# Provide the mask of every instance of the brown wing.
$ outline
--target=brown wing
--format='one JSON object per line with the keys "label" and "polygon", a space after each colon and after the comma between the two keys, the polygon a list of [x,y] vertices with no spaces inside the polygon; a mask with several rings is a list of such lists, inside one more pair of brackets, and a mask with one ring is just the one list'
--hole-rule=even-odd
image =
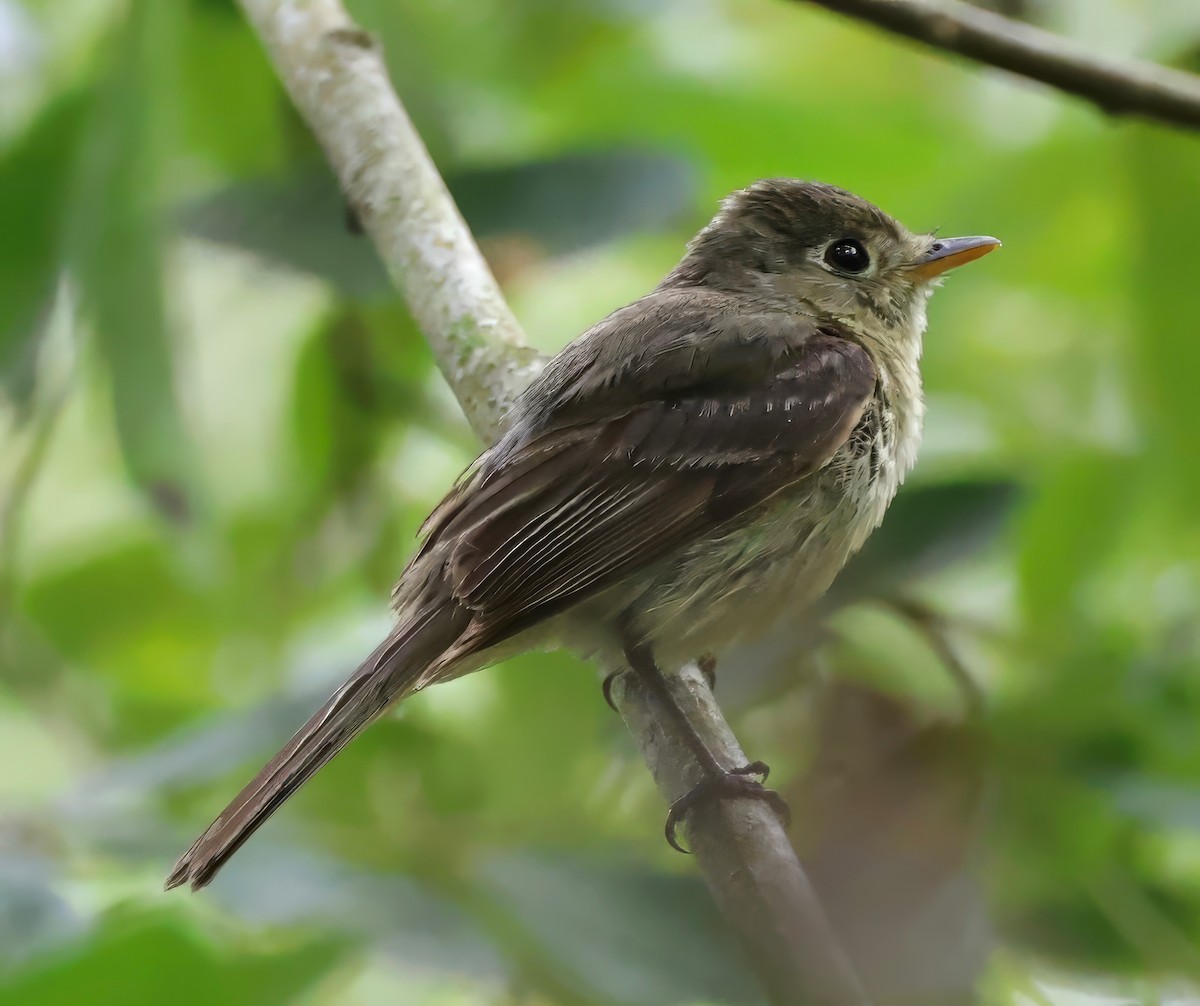
{"label": "brown wing", "polygon": [[509,452],[499,466],[484,465],[434,514],[423,553],[444,544],[448,552],[445,568],[454,596],[474,613],[473,623],[461,642],[470,650],[490,645],[610,585],[689,542],[729,525],[830,459],[855,427],[875,386],[876,373],[868,355],[855,344],[833,335],[817,334],[787,368],[755,387],[728,394],[702,391],[639,404],[612,418],[556,428]]}

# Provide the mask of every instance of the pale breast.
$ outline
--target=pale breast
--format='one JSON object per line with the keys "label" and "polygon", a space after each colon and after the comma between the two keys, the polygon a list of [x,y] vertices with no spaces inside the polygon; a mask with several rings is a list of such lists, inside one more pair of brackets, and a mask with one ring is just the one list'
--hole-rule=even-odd
{"label": "pale breast", "polygon": [[691,546],[661,569],[653,586],[634,604],[665,663],[687,660],[702,652],[719,651],[736,639],[758,635],[785,614],[803,610],[825,593],[849,557],[859,550],[880,521],[914,459],[920,432],[919,397],[912,409],[899,413],[883,386],[846,442],[825,467],[776,499],[772,506],[749,524]]}

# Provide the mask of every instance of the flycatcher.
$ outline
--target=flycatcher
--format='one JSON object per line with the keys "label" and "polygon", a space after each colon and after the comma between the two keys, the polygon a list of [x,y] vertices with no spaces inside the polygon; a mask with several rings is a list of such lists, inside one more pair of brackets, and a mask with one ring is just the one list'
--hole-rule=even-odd
{"label": "flycatcher", "polygon": [[[822,184],[775,178],[731,194],[664,281],[645,297],[612,313],[561,351],[514,404],[500,440],[478,458],[425,522],[421,544],[392,594],[398,622],[387,638],[243,790],[177,863],[165,885],[201,888],[266,819],[354,737],[399,700],[432,684],[458,677],[525,649],[564,645],[628,666],[669,698],[659,667],[676,668],[817,599],[879,522],[916,456],[924,412],[919,367],[928,298],[944,272],[997,248],[994,237],[941,238],[911,232],[881,210],[846,191]],[[708,777],[702,788],[768,794],[752,776],[765,766],[722,767],[693,732],[694,750]],[[673,809],[669,833],[687,805]]]}

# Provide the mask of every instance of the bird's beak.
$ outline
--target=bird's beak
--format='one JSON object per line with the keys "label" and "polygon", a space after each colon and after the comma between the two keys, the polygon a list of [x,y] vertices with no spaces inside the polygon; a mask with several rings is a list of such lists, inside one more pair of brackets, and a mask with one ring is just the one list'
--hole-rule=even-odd
{"label": "bird's beak", "polygon": [[910,273],[922,280],[930,280],[949,270],[979,258],[1001,246],[1001,242],[996,238],[988,236],[974,236],[937,240],[920,260],[909,267]]}

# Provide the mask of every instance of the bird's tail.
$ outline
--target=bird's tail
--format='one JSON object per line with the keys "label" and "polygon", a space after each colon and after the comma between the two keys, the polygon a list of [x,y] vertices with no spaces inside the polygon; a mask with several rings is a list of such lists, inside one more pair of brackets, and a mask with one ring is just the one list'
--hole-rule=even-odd
{"label": "bird's tail", "polygon": [[178,861],[164,884],[167,890],[187,883],[195,890],[207,885],[226,861],[291,796],[350,741],[393,704],[420,686],[422,674],[451,647],[470,620],[465,610],[451,602],[437,605],[401,625],[361,664],[352,676],[261,770]]}

